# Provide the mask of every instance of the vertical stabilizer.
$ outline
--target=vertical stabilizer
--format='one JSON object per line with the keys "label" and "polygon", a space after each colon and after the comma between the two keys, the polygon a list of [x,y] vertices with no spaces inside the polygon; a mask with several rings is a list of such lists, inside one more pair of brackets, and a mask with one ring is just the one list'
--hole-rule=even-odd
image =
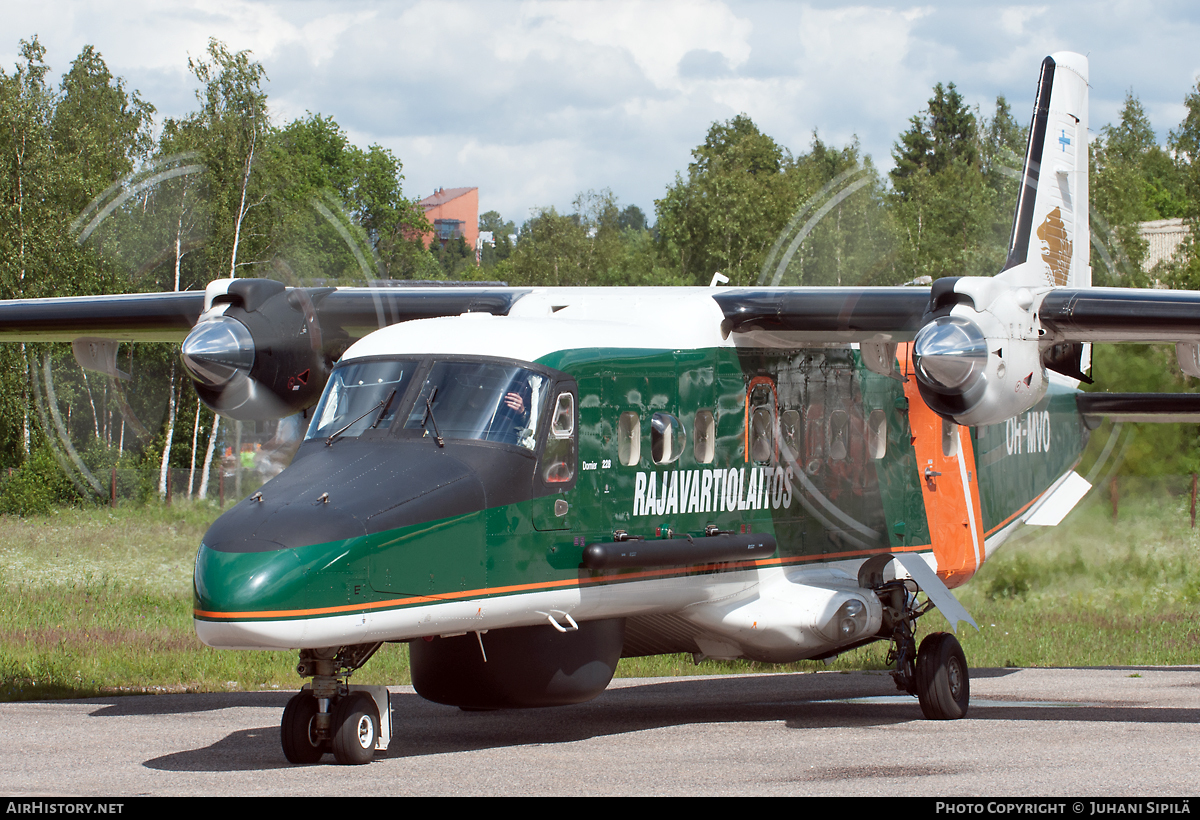
{"label": "vertical stabilizer", "polygon": [[1025,286],[1088,287],[1092,283],[1089,262],[1088,164],[1088,60],[1082,55],[1061,51],[1043,60],[1023,171],[1023,181],[1014,218],[1008,256],[1002,276]]}

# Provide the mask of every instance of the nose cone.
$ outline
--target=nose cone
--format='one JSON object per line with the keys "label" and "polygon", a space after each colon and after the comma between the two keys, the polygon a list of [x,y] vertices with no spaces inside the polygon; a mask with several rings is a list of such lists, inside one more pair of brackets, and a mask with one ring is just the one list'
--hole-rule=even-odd
{"label": "nose cone", "polygon": [[913,347],[913,362],[919,376],[928,384],[942,389],[960,391],[968,389],[985,370],[988,357],[987,342],[982,333],[974,323],[955,317],[940,317],[924,327],[918,334]]}
{"label": "nose cone", "polygon": [[[317,646],[359,642],[356,630],[368,628],[363,612],[381,612],[414,595],[459,594],[487,586],[486,542],[489,526],[518,526],[519,520],[508,506],[532,499],[535,461],[519,448],[470,445],[449,441],[443,449],[428,439],[401,441],[383,438],[339,440],[327,447],[323,438],[304,442],[290,467],[221,516],[206,532],[196,560],[194,579],[194,616],[198,637],[210,646],[229,648],[271,648]],[[490,524],[485,512],[493,507],[503,513]]]}
{"label": "nose cone", "polygon": [[252,336],[246,327],[235,319],[221,316],[200,323],[191,331],[182,344],[181,355],[185,368],[197,382],[212,387],[218,387],[228,384],[239,374],[248,374],[255,362],[255,350]]}

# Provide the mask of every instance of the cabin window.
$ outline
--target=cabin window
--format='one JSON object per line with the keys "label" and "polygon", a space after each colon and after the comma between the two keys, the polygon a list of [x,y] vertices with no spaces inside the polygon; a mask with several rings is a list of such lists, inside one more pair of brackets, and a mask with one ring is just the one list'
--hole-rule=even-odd
{"label": "cabin window", "polygon": [[813,405],[806,409],[805,416],[805,442],[806,446],[805,461],[805,471],[810,475],[815,475],[820,471],[824,456],[825,435],[823,406]]}
{"label": "cabin window", "polygon": [[[752,406],[757,406],[773,404],[773,393],[771,385],[767,383],[758,383],[751,388],[750,397],[750,402]],[[766,379],[766,377],[758,377],[762,379]]]}
{"label": "cabin window", "polygon": [[874,409],[869,415],[867,425],[867,443],[870,457],[877,460],[882,458],[886,455],[887,435],[887,421],[885,412],[881,409]]}
{"label": "cabin window", "polygon": [[331,375],[321,400],[314,412],[305,438],[310,439],[330,436],[340,431],[340,438],[358,437],[368,430],[386,430],[392,421],[418,363],[411,360],[372,360],[364,362],[346,364],[335,368]]}
{"label": "cabin window", "polygon": [[756,462],[769,462],[774,454],[773,414],[769,406],[760,406],[753,409],[751,416],[750,440],[751,444],[751,459]]}
{"label": "cabin window", "polygon": [[696,413],[694,432],[694,456],[697,462],[705,464],[712,463],[715,456],[715,420],[712,412],[708,410],[701,410]]}
{"label": "cabin window", "polygon": [[776,455],[775,429],[776,417],[776,403],[774,385],[768,377],[755,377],[751,382],[747,399],[749,411],[747,421],[748,428],[746,432],[747,458],[750,462],[765,463],[772,461]]}
{"label": "cabin window", "polygon": [[830,415],[829,428],[830,441],[829,448],[829,455],[832,460],[843,460],[847,458],[849,449],[849,434],[850,428],[849,415],[845,410],[834,410]]}
{"label": "cabin window", "polygon": [[[424,430],[432,436],[435,425],[444,438],[477,440],[510,444],[534,450],[536,445],[535,437],[548,383],[546,377],[521,367],[490,362],[437,362],[433,366],[405,424],[405,429]],[[427,420],[432,411],[434,421]]]}
{"label": "cabin window", "polygon": [[618,457],[621,464],[625,466],[633,466],[638,464],[640,460],[640,416],[635,412],[630,411],[621,414],[618,425]]}
{"label": "cabin window", "polygon": [[951,421],[942,418],[941,423],[941,433],[942,451],[944,457],[956,457],[958,453],[959,436],[958,435],[958,425]]}
{"label": "cabin window", "polygon": [[781,442],[784,449],[784,458],[789,462],[799,458],[801,454],[801,446],[803,442],[800,413],[795,410],[785,410],[780,416]]}
{"label": "cabin window", "polygon": [[576,459],[574,430],[574,394],[567,392],[558,394],[548,436],[542,459],[542,478],[548,484],[569,483],[574,477]]}
{"label": "cabin window", "polygon": [[686,433],[681,423],[672,415],[660,412],[653,415],[651,421],[651,444],[653,461],[657,464],[668,464],[678,460],[686,444]]}

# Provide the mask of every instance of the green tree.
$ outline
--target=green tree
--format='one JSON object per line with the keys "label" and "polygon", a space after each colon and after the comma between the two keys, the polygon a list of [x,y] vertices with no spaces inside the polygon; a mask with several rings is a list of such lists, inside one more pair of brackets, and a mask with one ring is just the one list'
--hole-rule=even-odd
{"label": "green tree", "polygon": [[306,278],[413,278],[414,272],[425,272],[435,264],[419,238],[429,225],[421,208],[403,196],[401,162],[389,151],[374,144],[365,151],[352,144],[333,118],[310,114],[270,133],[259,171],[270,188],[270,210],[275,218],[273,252],[285,255],[295,272],[304,271]]}
{"label": "green tree", "polygon": [[933,176],[946,170],[956,163],[977,165],[979,157],[979,136],[977,120],[952,82],[947,86],[938,83],[925,111],[910,118],[910,128],[902,135],[893,152],[895,167],[891,173],[893,186],[903,197],[908,191],[907,181],[919,175],[922,170]]}
{"label": "green tree", "polygon": [[840,149],[826,145],[814,130],[808,153],[798,155],[788,171],[793,202],[791,219],[778,235],[760,268],[759,279],[760,284],[815,285],[891,284],[898,282],[893,250],[891,216],[887,211],[882,182],[868,157],[862,157],[857,140]]}
{"label": "green tree", "polygon": [[151,131],[154,108],[136,92],[128,93],[123,80],[113,77],[99,53],[89,45],[84,48],[62,80],[61,95],[57,101],[51,124],[51,132],[57,161],[71,164],[71,171],[57,193],[65,210],[73,215],[83,210],[95,195],[134,169],[136,163],[148,157],[154,146]]}
{"label": "green tree", "polygon": [[[1126,95],[1118,123],[1106,125],[1091,144],[1091,205],[1101,231],[1107,228],[1110,244],[1117,244],[1129,263],[1123,286],[1150,284],[1141,274],[1148,243],[1139,234],[1139,222],[1181,216],[1185,210],[1184,184],[1169,153],[1157,144],[1154,132],[1139,100],[1131,92]],[[1095,264],[1094,268],[1104,270],[1103,265]]]}
{"label": "green tree", "polygon": [[492,233],[492,244],[484,243],[481,253],[480,266],[483,271],[488,271],[494,269],[498,263],[502,262],[510,257],[514,247],[512,238],[517,232],[516,226],[510,221],[505,221],[498,211],[491,210],[480,215],[479,222],[479,231],[484,232]]}
{"label": "green tree", "polygon": [[669,266],[677,269],[686,282],[707,285],[715,272],[721,272],[736,284],[748,283],[757,277],[763,258],[793,210],[799,196],[787,172],[793,164],[790,153],[759,129],[748,116],[742,114],[723,123],[713,123],[702,145],[693,150],[686,180],[679,174],[662,199],[656,200],[657,225],[661,251]]}
{"label": "green tree", "polygon": [[619,226],[620,209],[613,192],[606,190],[581,192],[574,201],[574,213],[560,214],[553,207],[541,209],[523,225],[510,257],[496,266],[497,275],[514,284],[579,285],[604,285],[627,283],[630,276],[638,277],[629,270],[628,233]]}
{"label": "green tree", "polygon": [[1184,217],[1189,227],[1189,235],[1167,274],[1167,281],[1172,287],[1190,289],[1200,288],[1200,81],[1184,98],[1186,113],[1178,128],[1171,132],[1168,145],[1174,155],[1176,176],[1183,193],[1180,208],[1172,215]]}
{"label": "green tree", "polygon": [[897,262],[910,278],[996,274],[1003,265],[1017,187],[1004,169],[1010,168],[1021,146],[1021,133],[1004,98],[997,98],[994,118],[981,124],[953,85],[937,84],[925,110],[914,117],[894,147],[895,166],[891,172],[892,198],[897,230]]}
{"label": "green tree", "polygon": [[637,205],[630,205],[621,210],[618,220],[618,226],[623,230],[643,231],[649,228],[645,214]]}
{"label": "green tree", "polygon": [[[99,54],[88,45],[77,58],[57,91],[50,85],[44,49],[36,38],[21,43],[21,61],[12,74],[0,69],[0,296],[6,298],[97,293],[123,289],[127,282],[76,241],[72,221],[83,206],[128,171],[147,150],[152,108],[111,76]],[[32,413],[28,367],[42,360],[43,348],[24,347],[0,351],[6,361],[0,377],[0,442],[11,465],[35,448],[39,414]],[[90,407],[97,406],[89,389]],[[98,419],[93,419],[92,429],[99,429]]]}
{"label": "green tree", "polygon": [[254,173],[255,163],[265,148],[264,143],[270,128],[266,94],[261,87],[266,70],[245,51],[231,53],[223,43],[211,38],[207,49],[208,59],[189,59],[188,66],[202,86],[195,94],[201,109],[181,122],[168,121],[164,126],[163,146],[166,151],[199,149],[205,166],[211,234],[206,248],[209,278],[237,276],[240,269],[257,263],[267,256],[267,247],[271,239],[270,215],[265,213],[267,191]]}
{"label": "green tree", "polygon": [[55,103],[53,89],[45,82],[49,68],[44,61],[45,50],[35,37],[30,41],[21,41],[21,63],[11,75],[0,69],[0,145],[4,162],[0,172],[3,201],[3,230],[0,235],[3,251],[4,270],[0,284],[0,294],[5,298],[46,295],[42,290],[48,283],[47,271],[39,268],[53,255],[57,223],[52,208],[55,201],[56,173],[51,135],[51,125]]}

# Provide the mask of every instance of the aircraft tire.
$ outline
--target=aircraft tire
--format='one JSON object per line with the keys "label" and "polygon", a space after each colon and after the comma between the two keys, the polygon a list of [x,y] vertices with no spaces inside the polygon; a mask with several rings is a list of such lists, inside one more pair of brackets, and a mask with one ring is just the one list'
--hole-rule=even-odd
{"label": "aircraft tire", "polygon": [[286,759],[292,764],[310,764],[318,762],[326,749],[325,743],[315,738],[313,722],[318,710],[316,699],[307,691],[302,691],[290,699],[284,711],[281,726],[281,742]]}
{"label": "aircraft tire", "polygon": [[916,662],[916,689],[922,712],[927,720],[950,720],[962,718],[966,714],[969,704],[969,672],[964,653],[957,639],[950,633],[938,632],[927,636],[921,643]]}
{"label": "aircraft tire", "polygon": [[332,717],[334,731],[332,741],[332,749],[336,762],[342,765],[360,765],[368,763],[373,759],[376,742],[380,735],[380,719],[377,707],[372,697],[364,692],[353,692],[337,702]]}

